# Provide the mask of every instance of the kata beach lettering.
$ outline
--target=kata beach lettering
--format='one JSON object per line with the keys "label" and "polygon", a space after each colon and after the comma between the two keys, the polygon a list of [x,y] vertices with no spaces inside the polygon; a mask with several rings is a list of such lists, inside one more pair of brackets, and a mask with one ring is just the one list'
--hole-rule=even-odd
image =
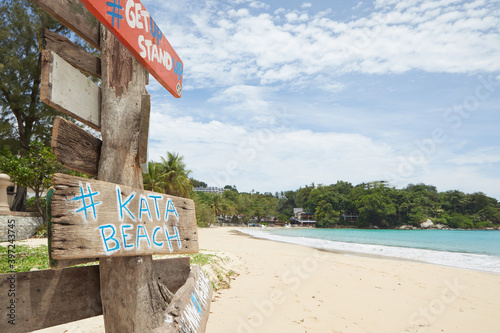
{"label": "kata beach lettering", "polygon": [[[173,218],[175,223],[179,222],[179,214],[172,200],[167,196],[164,205],[162,202],[165,196],[154,194],[138,194],[134,191],[124,198],[120,185],[116,185],[116,200],[110,201],[111,203],[115,202],[116,207],[117,219],[120,223],[119,225],[108,223],[97,227],[106,256],[122,249],[127,250],[139,249],[143,246],[161,248],[168,246],[170,252],[174,252],[174,247],[182,248],[181,240],[178,228],[174,225],[170,232],[167,227],[168,218]],[[91,185],[86,182],[85,187],[81,181],[79,183],[80,195],[73,197],[72,201],[80,202],[81,206],[75,209],[75,213],[82,214],[82,218],[86,224],[90,221],[99,221],[98,206],[105,205],[102,201],[97,201],[101,193],[97,191],[93,191]],[[157,225],[149,232],[145,225],[138,223],[146,221],[163,224]],[[135,237],[132,235],[135,229]]]}

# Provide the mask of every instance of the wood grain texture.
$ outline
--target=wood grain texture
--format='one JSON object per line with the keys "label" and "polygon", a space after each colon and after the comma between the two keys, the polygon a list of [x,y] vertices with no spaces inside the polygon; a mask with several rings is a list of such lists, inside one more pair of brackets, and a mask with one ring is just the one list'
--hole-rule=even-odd
{"label": "wood grain texture", "polygon": [[83,72],[96,77],[101,78],[101,59],[87,52],[81,47],[75,44],[67,38],[49,30],[44,27],[42,36],[42,40],[44,48],[53,51],[66,61],[76,68]]}
{"label": "wood grain texture", "polygon": [[70,169],[85,173],[89,175],[97,177],[102,141],[89,133],[75,124],[60,117],[56,117],[53,128],[51,145],[59,163]]}
{"label": "wood grain texture", "polygon": [[[106,182],[60,174],[56,174],[54,178],[55,190],[52,200],[52,209],[50,250],[52,258],[56,260],[103,257],[116,257],[161,254],[173,254],[196,253],[198,249],[198,239],[194,204],[192,200],[152,192]],[[89,193],[95,193],[92,198]],[[95,203],[95,210],[91,205]],[[85,204],[88,209],[83,209]]]}
{"label": "wood grain texture", "polygon": [[42,8],[46,12],[58,20],[98,50],[100,49],[100,25],[98,21],[86,8],[80,1],[76,0],[34,0],[32,1]]}
{"label": "wood grain texture", "polygon": [[[98,175],[98,179],[142,189],[143,184],[142,173],[138,161],[138,152],[140,139],[141,99],[145,93],[146,71],[132,55],[103,25],[101,29],[102,101],[102,137],[103,143]],[[151,254],[143,256],[106,258],[100,260],[102,295],[105,328],[107,333],[135,332],[140,333],[149,331],[160,325],[163,319],[163,312],[167,306],[168,298],[164,297],[163,288],[154,276]],[[122,283],[126,276],[126,284]]]}
{"label": "wood grain texture", "polygon": [[97,85],[55,53],[49,50],[44,50],[42,53],[42,67],[40,97],[41,101],[99,131],[101,126],[100,103],[100,89]]}
{"label": "wood grain texture", "polygon": [[173,258],[161,259],[153,260],[154,275],[157,279],[157,281],[165,286],[174,294],[185,284],[188,278],[191,271],[190,264],[190,257],[180,257],[178,258]]}
{"label": "wood grain texture", "polygon": [[[4,304],[0,307],[0,332],[22,333],[96,316],[102,314],[102,308],[99,283],[99,266],[94,266],[70,268],[56,271],[52,270],[47,270],[10,274],[0,274],[0,289],[6,292],[2,298]],[[7,323],[7,307],[10,300],[6,297],[12,280],[15,286],[15,316],[15,326]]]}
{"label": "wood grain texture", "polygon": [[[68,268],[59,271],[47,270],[6,274],[0,274],[0,289],[6,291],[4,306],[0,307],[0,316],[4,319],[0,321],[0,332],[24,333],[91,317],[101,315],[102,311],[100,288],[99,265],[82,267]],[[185,283],[190,273],[190,259],[185,257],[153,260],[154,277],[170,291],[175,294]],[[7,293],[14,281],[15,287],[15,310],[16,314],[15,325],[9,324],[8,320],[10,300]]]}
{"label": "wood grain texture", "polygon": [[[50,268],[58,270],[69,267],[90,262],[98,261],[98,259],[96,258],[80,259],[58,260],[52,258],[49,250],[49,264]],[[48,233],[49,249],[51,246],[50,241],[52,238],[52,212],[51,207],[54,190],[52,186],[47,192],[46,196],[47,202],[47,227]]]}
{"label": "wood grain texture", "polygon": [[149,128],[150,119],[151,97],[148,93],[142,96],[141,105],[142,111],[142,115],[140,124],[138,156],[138,162],[141,167],[143,173],[148,173],[148,150]]}
{"label": "wood grain texture", "polygon": [[205,332],[207,322],[209,316],[213,290],[211,282],[206,276],[202,269],[198,266],[193,266],[189,277],[184,285],[176,292],[165,313],[165,321],[161,326],[153,330],[151,333],[162,333],[185,332],[200,333]]}

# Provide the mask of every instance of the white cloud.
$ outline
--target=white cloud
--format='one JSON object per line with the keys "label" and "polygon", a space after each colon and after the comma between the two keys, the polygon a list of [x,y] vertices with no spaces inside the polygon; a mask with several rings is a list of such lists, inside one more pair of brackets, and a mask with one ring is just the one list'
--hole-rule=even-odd
{"label": "white cloud", "polygon": [[236,85],[216,92],[212,98],[208,99],[208,102],[215,104],[217,108],[220,105],[219,116],[225,113],[230,114],[232,119],[240,120],[240,123],[248,124],[249,123],[260,124],[271,121],[274,117],[270,113],[273,108],[272,103],[267,100],[267,90],[265,87],[261,87],[242,85]]}
{"label": "white cloud", "polygon": [[449,162],[458,165],[478,165],[496,163],[500,163],[500,147],[484,147],[486,148],[481,148],[474,151],[471,151],[464,154],[457,154],[457,156],[449,160]]}
{"label": "white cloud", "polygon": [[288,189],[294,189],[311,182],[322,183],[330,183],[340,179],[348,180],[356,183],[381,178],[388,166],[396,164],[392,148],[384,144],[375,142],[368,138],[357,134],[333,133],[319,133],[306,130],[293,130],[271,125],[253,130],[248,130],[240,126],[230,125],[215,121],[204,123],[195,121],[189,117],[173,118],[158,112],[152,112],[150,137],[156,139],[150,141],[150,159],[157,160],[168,151],[182,152],[189,168],[193,170],[193,175],[208,183],[220,186],[228,184],[235,184],[242,190],[274,191]]}
{"label": "white cloud", "polygon": [[270,6],[262,2],[258,1],[254,1],[250,2],[249,6],[253,8],[265,9],[269,9],[270,7]]}
{"label": "white cloud", "polygon": [[[500,2],[465,1],[378,0],[374,10],[359,18],[333,19],[338,15],[329,9],[315,15],[309,5],[271,11],[250,0],[235,0],[230,2],[199,1],[196,4],[164,4],[162,15],[152,13],[165,34],[185,63],[184,96],[180,103],[190,107],[186,110],[167,102],[168,117],[154,108],[151,120],[150,158],[157,159],[168,151],[177,151],[184,155],[194,176],[211,184],[218,179],[243,189],[260,191],[294,189],[314,181],[316,183],[330,183],[340,179],[355,183],[387,178],[391,172],[396,173],[403,157],[401,152],[412,144],[403,140],[413,137],[414,132],[425,133],[426,127],[450,125],[437,116],[429,113],[429,119],[422,120],[419,105],[424,105],[425,110],[443,110],[448,105],[432,100],[427,104],[416,99],[426,99],[422,93],[426,80],[446,78],[436,92],[442,96],[443,103],[459,102],[474,92],[474,84],[469,92],[466,78],[480,75],[500,78]],[[471,139],[466,147],[442,147],[450,151],[436,153],[408,177],[400,177],[394,181],[400,186],[423,181],[444,190],[483,191],[500,199],[499,181],[483,168],[499,162],[499,150],[477,150],[467,154],[472,139],[466,134],[464,125],[456,141]],[[400,100],[395,94],[382,102],[372,95],[384,89],[374,85],[388,84],[388,89],[404,84],[409,77],[418,81],[399,90],[403,93]],[[470,120],[471,126],[486,116],[485,101]],[[291,120],[276,110],[284,109],[297,118]],[[452,78],[463,79],[463,85],[448,85]],[[490,115],[489,137],[496,138]],[[399,112],[382,110],[386,104],[390,109],[397,105]],[[272,140],[266,140],[266,130],[271,130]],[[445,76],[446,73],[461,73],[462,76]],[[190,95],[201,100],[193,101],[185,98]],[[159,86],[148,87],[153,93]],[[391,74],[408,73],[405,77]],[[492,93],[491,104],[497,103]],[[413,97],[408,90],[416,89]],[[336,133],[341,130],[352,133]]]}
{"label": "white cloud", "polygon": [[[358,134],[328,132],[324,133],[307,130],[296,130],[281,126],[268,125],[255,130],[248,130],[241,126],[226,124],[218,121],[204,122],[195,121],[190,117],[174,118],[156,111],[151,114],[150,145],[150,159],[158,161],[160,156],[165,156],[167,151],[181,152],[193,173],[194,177],[215,186],[236,185],[242,191],[268,191],[272,192],[290,189],[296,189],[312,182],[326,184],[334,183],[338,180],[345,180],[355,184],[382,179],[391,181],[393,185],[403,187],[410,183],[422,182],[437,186],[440,191],[456,189],[471,193],[481,191],[491,196],[500,198],[500,180],[483,172],[479,166],[463,163],[469,160],[482,158],[484,163],[500,162],[498,156],[499,148],[496,147],[465,156],[455,156],[450,163],[432,159],[415,166],[415,170],[408,175],[396,175],[403,159],[393,147]],[[487,157],[489,152],[494,152],[496,157],[492,159]]]}
{"label": "white cloud", "polygon": [[[328,72],[331,76],[353,72],[382,74],[389,73],[403,73],[416,69],[436,73],[499,72],[500,36],[498,29],[500,10],[499,5],[481,6],[480,1],[465,3],[457,0],[427,1],[406,0],[408,1],[378,0],[374,11],[364,17],[344,22],[340,22],[323,15],[313,16],[299,10],[286,10],[282,8],[271,13],[253,13],[252,8],[263,7],[259,1],[238,1],[239,4],[247,4],[249,8],[226,8],[207,1],[204,6],[186,5],[185,9],[175,14],[182,16],[185,23],[178,28],[183,38],[176,48],[184,61],[186,81],[192,82],[191,86],[200,88],[245,83],[251,80],[259,80],[261,84],[292,81],[304,75],[316,75]],[[284,15],[286,21],[272,15],[279,13]],[[300,7],[309,8],[308,2]],[[165,21],[164,26],[172,25]]]}
{"label": "white cloud", "polygon": [[361,1],[357,3],[356,6],[355,6],[350,9],[354,10],[359,9],[363,4],[363,2]]}

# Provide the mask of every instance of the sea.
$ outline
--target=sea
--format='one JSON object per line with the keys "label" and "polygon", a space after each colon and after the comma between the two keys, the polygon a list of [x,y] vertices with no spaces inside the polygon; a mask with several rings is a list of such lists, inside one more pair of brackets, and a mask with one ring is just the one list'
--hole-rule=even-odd
{"label": "sea", "polygon": [[374,255],[400,259],[420,261],[440,265],[500,274],[500,231],[472,230],[387,230],[337,229],[273,228],[246,228],[238,230],[255,237],[276,241],[297,244],[313,248],[350,255]]}

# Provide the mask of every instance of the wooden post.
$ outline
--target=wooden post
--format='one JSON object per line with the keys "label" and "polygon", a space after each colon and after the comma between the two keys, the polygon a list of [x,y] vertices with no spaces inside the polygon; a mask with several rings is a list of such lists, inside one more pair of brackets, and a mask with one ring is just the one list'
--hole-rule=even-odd
{"label": "wooden post", "polygon": [[[143,189],[143,182],[141,169],[138,163],[139,139],[141,116],[141,100],[145,93],[146,71],[128,50],[106,28],[101,27],[102,90],[101,121],[102,144],[98,175],[98,179]],[[159,326],[163,318],[163,313],[168,305],[161,295],[159,284],[153,277],[152,256],[137,256],[133,257],[100,258],[100,270],[101,292],[106,333],[147,332]]]}

